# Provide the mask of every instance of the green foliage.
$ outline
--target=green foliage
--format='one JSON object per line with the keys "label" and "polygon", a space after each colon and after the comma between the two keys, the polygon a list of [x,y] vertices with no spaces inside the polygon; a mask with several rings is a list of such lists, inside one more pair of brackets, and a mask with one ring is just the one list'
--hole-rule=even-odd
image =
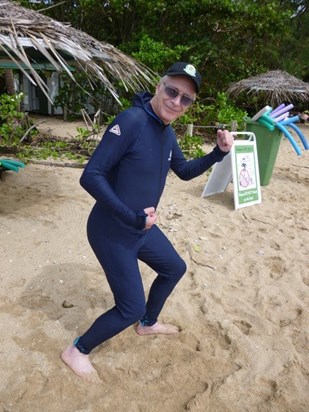
{"label": "green foliage", "polygon": [[122,105],[121,108],[121,110],[124,110],[130,108],[132,104],[130,100],[124,97],[120,97],[120,101]]}
{"label": "green foliage", "polygon": [[39,146],[23,145],[18,146],[18,149],[16,155],[20,160],[26,163],[31,159],[41,159],[45,160],[49,159],[60,160],[68,160],[66,159],[77,161],[77,163],[83,163],[89,156],[82,155],[74,152],[68,142],[60,141],[48,141],[44,142],[41,142]]}
{"label": "green foliage", "polygon": [[247,114],[247,112],[239,108],[235,107],[231,100],[229,100],[226,94],[222,92],[223,93],[218,93],[216,99],[214,103],[210,105],[205,105],[201,114],[200,121],[200,125],[208,125],[217,123],[229,125],[234,121],[237,121],[238,128],[242,129],[244,126],[244,118]]}
{"label": "green foliage", "polygon": [[158,72],[162,71],[162,69],[168,66],[171,61],[175,61],[179,60],[184,53],[188,50],[188,46],[177,45],[173,48],[168,47],[163,41],[157,41],[153,39],[148,35],[144,34],[141,38],[138,44],[139,50],[138,52],[132,52],[132,56],[136,59],[143,63],[147,66],[152,68],[153,71]]}
{"label": "green foliage", "polygon": [[61,87],[58,94],[55,99],[54,103],[56,107],[61,107],[64,112],[64,108],[66,108],[69,114],[69,118],[73,119],[80,116],[81,111],[87,104],[91,104],[96,110],[105,107],[110,100],[113,108],[115,102],[108,92],[106,90],[102,84],[92,85],[89,82],[84,73],[78,72],[74,72],[74,76],[77,82],[74,82],[65,72],[61,76]]}
{"label": "green foliage", "polygon": [[[213,104],[207,105],[197,102],[178,120],[178,123],[185,125],[190,124],[205,126],[214,125],[218,123],[230,126],[231,122],[236,121],[239,129],[242,130],[244,127],[244,118],[247,114],[246,111],[240,109],[234,106],[234,104],[230,101],[225,93],[218,93],[216,98]],[[180,138],[178,142],[186,157],[191,158],[196,158],[205,155],[202,147],[204,142],[202,137],[199,136],[186,134],[183,138]]]}
{"label": "green foliage", "polygon": [[80,114],[80,110],[85,107],[85,91],[89,93],[88,88],[89,87],[86,83],[86,79],[83,75],[78,73],[74,73],[74,76],[83,89],[82,89],[66,74],[61,75],[61,87],[58,94],[55,99],[54,103],[56,107],[61,107],[63,111],[66,107],[70,113]]}
{"label": "green foliage", "polygon": [[184,115],[180,117],[177,121],[177,123],[184,125],[191,124],[201,124],[201,120],[204,116],[205,110],[205,105],[204,105],[198,101],[195,102],[195,103],[191,105]]}
{"label": "green foliage", "polygon": [[23,94],[22,93],[13,96],[5,94],[0,95],[0,144],[16,144],[25,133],[25,126],[23,125],[23,121],[25,117],[25,113],[20,110],[20,104]]}
{"label": "green foliage", "polygon": [[[24,136],[29,127],[29,118],[27,123],[25,113],[19,110],[20,104],[23,96],[21,92],[20,94],[13,96],[4,94],[0,96],[0,145],[5,148],[9,147],[21,161],[27,162],[28,160],[33,158],[46,159],[50,158],[57,159],[72,159],[82,163],[91,155],[94,149],[92,142],[82,142],[80,146],[85,155],[77,153],[69,142],[58,140],[38,142],[36,145],[20,143],[21,138]],[[37,130],[31,129],[27,136],[33,138],[38,134]],[[85,133],[82,127],[79,131],[82,137],[85,138]]]}
{"label": "green foliage", "polygon": [[204,142],[203,141],[202,137],[194,135],[190,136],[191,135],[187,134],[186,135],[178,140],[178,143],[185,156],[189,159],[201,157],[205,155],[205,153],[202,148]]}
{"label": "green foliage", "polygon": [[113,123],[111,122],[115,119],[116,115],[111,115],[107,116],[106,124],[108,124]]}
{"label": "green foliage", "polygon": [[0,95],[0,117],[1,121],[9,121],[13,119],[21,119],[24,117],[24,113],[19,110],[20,104],[23,95],[21,92],[20,94],[13,96],[5,94]]}
{"label": "green foliage", "polygon": [[211,99],[214,103],[207,105],[202,103],[198,101],[193,104],[189,109],[182,117],[177,120],[177,124],[185,125],[192,124],[202,126],[208,126],[217,124],[217,123],[229,125],[234,121],[236,121],[239,128],[244,128],[244,122],[243,120],[247,113],[246,111],[236,107],[234,103],[229,99],[225,93],[221,92],[222,93],[217,93],[216,99]]}
{"label": "green foliage", "polygon": [[87,128],[79,127],[77,127],[78,135],[77,133],[76,139],[79,140],[83,140],[87,138],[91,134]]}
{"label": "green foliage", "polygon": [[[216,96],[218,92],[226,90],[231,83],[268,70],[278,69],[285,70],[308,82],[309,77],[308,66],[309,25],[308,0],[257,0],[253,1],[243,0],[201,0],[197,1],[187,0],[112,0],[108,1],[94,0],[80,0],[72,1],[66,0],[47,10],[45,14],[60,21],[70,21],[73,27],[84,31],[99,40],[106,41],[142,62],[158,73],[162,73],[167,66],[177,60],[187,60],[197,65],[204,78],[201,93],[201,98]],[[247,96],[243,103],[252,106],[251,96]],[[30,7],[28,0],[22,0],[24,5]]]}

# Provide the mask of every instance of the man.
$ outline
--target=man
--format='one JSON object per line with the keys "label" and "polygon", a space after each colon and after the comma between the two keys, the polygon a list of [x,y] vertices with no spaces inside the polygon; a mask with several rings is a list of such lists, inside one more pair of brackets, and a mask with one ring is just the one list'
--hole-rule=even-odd
{"label": "man", "polygon": [[[89,354],[95,347],[119,333],[129,326],[138,322],[135,330],[138,335],[163,334],[173,334],[178,332],[178,328],[172,325],[159,323],[157,319],[166,300],[186,270],[186,264],[178,254],[170,242],[156,224],[157,218],[156,209],[164,188],[167,174],[170,168],[182,180],[189,180],[200,175],[224,157],[229,151],[233,143],[233,139],[229,132],[219,130],[217,136],[217,144],[213,151],[201,158],[187,161],[179,147],[171,122],[182,116],[195,100],[201,84],[201,76],[193,65],[183,62],[177,62],[168,69],[157,85],[155,95],[145,92],[135,96],[133,107],[119,114],[104,134],[103,138],[88,163],[81,177],[80,183],[94,198],[96,202],[89,216],[87,228],[88,240],[104,271],[115,300],[115,306],[100,316],[86,332],[75,340],[73,344],[62,353],[62,360],[79,376],[91,381],[99,381],[99,376],[89,360]],[[138,266],[138,260],[143,261],[152,268],[157,275],[150,289],[146,304],[143,285]]]}

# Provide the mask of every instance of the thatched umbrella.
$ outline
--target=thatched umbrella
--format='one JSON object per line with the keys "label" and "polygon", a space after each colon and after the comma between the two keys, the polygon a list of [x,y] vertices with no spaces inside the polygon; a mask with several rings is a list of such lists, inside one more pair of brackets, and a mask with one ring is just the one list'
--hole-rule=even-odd
{"label": "thatched umbrella", "polygon": [[94,78],[103,83],[112,95],[118,100],[117,91],[110,80],[115,79],[122,82],[125,87],[134,90],[151,85],[154,81],[154,74],[144,66],[107,43],[98,41],[84,32],[74,29],[68,24],[61,23],[38,12],[25,8],[10,0],[0,0],[0,51],[2,55],[14,63],[28,78],[31,82],[39,86],[48,98],[48,90],[46,84],[34,68],[39,59],[51,64],[56,71],[68,73],[75,81],[70,65],[74,65],[76,70],[85,72],[91,84]]}
{"label": "thatched umbrella", "polygon": [[303,101],[309,101],[309,84],[283,71],[275,70],[239,81],[233,84],[228,88],[227,93],[235,98],[239,95],[245,93],[255,95],[262,95],[265,100],[265,104],[269,104],[274,107],[284,102]]}

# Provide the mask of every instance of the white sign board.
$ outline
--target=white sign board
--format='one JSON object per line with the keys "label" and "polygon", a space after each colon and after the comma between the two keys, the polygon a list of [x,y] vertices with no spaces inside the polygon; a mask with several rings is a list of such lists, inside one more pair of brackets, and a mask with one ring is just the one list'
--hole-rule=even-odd
{"label": "white sign board", "polygon": [[248,139],[236,140],[235,138],[234,144],[229,154],[220,162],[215,165],[202,193],[202,197],[208,196],[225,191],[229,183],[233,180],[234,192],[234,204],[236,209],[261,203],[261,196],[259,172],[255,135],[250,132],[231,132],[234,138],[238,135],[246,135]]}
{"label": "white sign board", "polygon": [[228,184],[232,181],[231,157],[231,152],[224,157],[222,161],[214,165],[211,173],[202,193],[202,197],[206,197],[214,194],[224,192],[227,188]]}

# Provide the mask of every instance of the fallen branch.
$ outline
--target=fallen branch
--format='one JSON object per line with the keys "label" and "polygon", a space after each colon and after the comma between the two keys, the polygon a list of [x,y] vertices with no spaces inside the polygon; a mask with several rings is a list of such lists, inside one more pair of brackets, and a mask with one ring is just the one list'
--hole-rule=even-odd
{"label": "fallen branch", "polygon": [[62,167],[80,168],[84,168],[85,166],[84,164],[67,162],[62,162],[46,161],[33,159],[29,159],[28,162],[29,163],[37,165],[49,166]]}
{"label": "fallen branch", "polygon": [[25,133],[20,140],[20,143],[22,143],[25,139],[31,130],[38,126],[40,124],[46,121],[44,120],[46,119],[42,120],[39,122],[33,125],[29,128],[28,129]]}

